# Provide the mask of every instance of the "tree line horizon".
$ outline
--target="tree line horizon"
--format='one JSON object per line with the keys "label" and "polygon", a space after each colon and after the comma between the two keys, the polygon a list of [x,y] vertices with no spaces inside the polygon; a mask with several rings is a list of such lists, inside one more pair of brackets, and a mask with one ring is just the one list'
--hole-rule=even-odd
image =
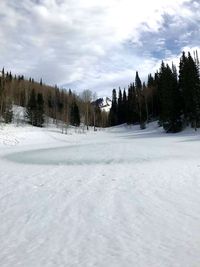
{"label": "tree line horizon", "polygon": [[0,77],[0,121],[7,123],[11,123],[13,119],[13,105],[23,106],[26,109],[25,120],[29,123],[35,126],[42,127],[44,123],[48,124],[49,117],[53,119],[53,123],[62,125],[62,129],[67,128],[70,124],[76,127],[83,125],[88,129],[89,126],[99,127],[106,127],[113,126],[125,123],[130,124],[139,124],[143,130],[150,121],[158,120],[159,126],[162,126],[166,132],[178,132],[189,125],[195,129],[200,128],[200,71],[198,53],[196,50],[192,58],[190,51],[187,54],[183,51],[179,61],[179,72],[173,62],[170,66],[162,61],[160,69],[153,74],[149,73],[146,83],[141,81],[137,70],[134,82],[130,83],[127,89],[121,90],[121,88],[112,90],[112,105],[109,113],[101,110],[95,95],[91,90],[85,90],[79,95],[69,89],[60,89],[56,86],[50,86],[43,83],[42,78],[38,83],[31,78],[25,79],[23,75],[13,76],[11,72],[5,72],[3,67]]}

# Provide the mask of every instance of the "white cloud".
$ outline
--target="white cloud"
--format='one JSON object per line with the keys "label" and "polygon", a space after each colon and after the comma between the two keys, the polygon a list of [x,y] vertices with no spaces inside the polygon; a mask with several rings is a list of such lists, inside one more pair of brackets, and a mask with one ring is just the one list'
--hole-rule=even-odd
{"label": "white cloud", "polygon": [[[104,92],[117,84],[122,86],[127,84],[134,75],[136,69],[139,69],[143,78],[149,72],[159,59],[152,56],[148,49],[148,44],[146,44],[144,53],[139,55],[137,50],[127,46],[127,42],[131,40],[135,48],[144,48],[143,32],[155,33],[159,33],[162,29],[165,20],[164,15],[167,14],[175,18],[174,23],[176,24],[183,20],[186,21],[195,21],[194,10],[185,5],[191,1],[185,0],[155,0],[150,1],[142,0],[138,1],[128,0],[31,0],[12,1],[0,0],[0,65],[12,70],[13,72],[24,73],[28,76],[32,76],[38,79],[42,76],[45,82],[60,85],[65,84],[80,90],[81,89],[88,88]],[[161,50],[165,48],[165,38],[162,36],[156,41]],[[197,9],[198,2],[193,2],[188,6]],[[171,55],[170,49],[168,56]]]}

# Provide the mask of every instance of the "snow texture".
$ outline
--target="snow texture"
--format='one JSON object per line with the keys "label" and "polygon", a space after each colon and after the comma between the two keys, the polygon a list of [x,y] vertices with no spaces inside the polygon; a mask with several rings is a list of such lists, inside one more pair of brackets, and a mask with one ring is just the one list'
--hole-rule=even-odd
{"label": "snow texture", "polygon": [[200,267],[200,139],[199,133],[188,130],[178,134],[164,134],[161,129],[157,127],[156,123],[151,123],[146,130],[141,131],[138,126],[130,127],[125,125],[95,132],[90,131],[85,134],[79,134],[71,130],[71,134],[63,135],[55,128],[46,128],[40,129],[29,126],[4,126],[0,130],[0,267],[7,267],[67,267],[78,266],[119,267]]}

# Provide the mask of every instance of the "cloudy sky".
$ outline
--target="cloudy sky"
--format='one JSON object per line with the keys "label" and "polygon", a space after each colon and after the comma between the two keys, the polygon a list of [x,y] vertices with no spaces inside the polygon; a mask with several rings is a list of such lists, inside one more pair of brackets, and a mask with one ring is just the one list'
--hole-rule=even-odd
{"label": "cloudy sky", "polygon": [[41,76],[46,84],[55,84],[76,90],[90,89],[102,96],[110,94],[113,88],[124,87],[134,80],[135,71],[138,70],[141,78],[145,80],[148,73],[157,70],[162,59],[176,61],[183,50],[200,49],[200,4],[199,0],[124,0],[0,0],[0,66],[17,74],[23,74],[27,77],[32,77],[39,81]]}

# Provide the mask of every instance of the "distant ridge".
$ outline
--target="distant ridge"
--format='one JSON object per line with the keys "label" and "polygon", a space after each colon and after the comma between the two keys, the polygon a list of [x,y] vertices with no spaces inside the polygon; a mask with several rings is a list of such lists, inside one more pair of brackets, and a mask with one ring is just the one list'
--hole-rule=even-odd
{"label": "distant ridge", "polygon": [[99,98],[95,101],[92,103],[95,103],[102,111],[109,112],[111,108],[112,102],[112,100],[108,97],[101,97],[103,98]]}

